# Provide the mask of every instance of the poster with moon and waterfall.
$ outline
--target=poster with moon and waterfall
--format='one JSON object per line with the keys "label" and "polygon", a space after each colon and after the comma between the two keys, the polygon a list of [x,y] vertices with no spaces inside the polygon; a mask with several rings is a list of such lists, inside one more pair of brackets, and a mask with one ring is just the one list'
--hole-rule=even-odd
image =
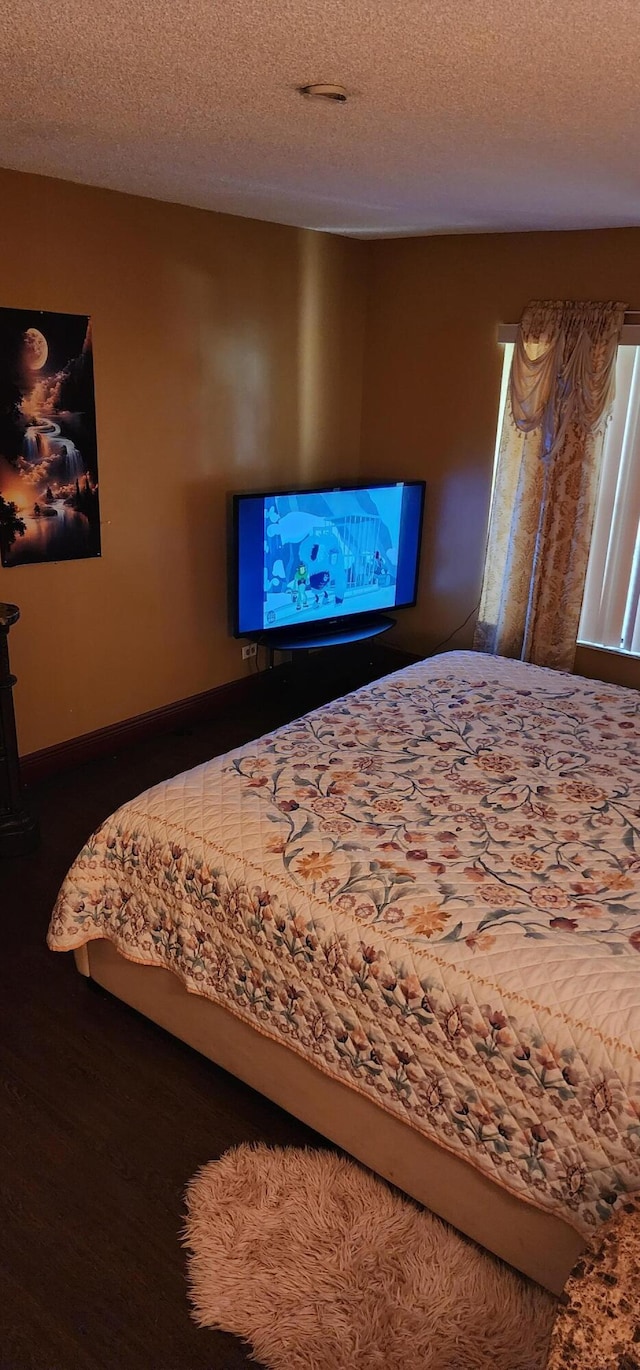
{"label": "poster with moon and waterfall", "polygon": [[100,532],[97,448],[91,321],[90,316],[0,308],[0,556],[3,567],[100,556]]}

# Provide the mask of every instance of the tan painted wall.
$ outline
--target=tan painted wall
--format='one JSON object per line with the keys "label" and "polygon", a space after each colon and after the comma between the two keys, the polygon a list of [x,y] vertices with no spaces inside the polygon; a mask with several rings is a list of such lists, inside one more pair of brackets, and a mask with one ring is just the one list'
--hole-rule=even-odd
{"label": "tan painted wall", "polygon": [[[23,754],[223,683],[243,673],[238,644],[228,635],[226,600],[226,494],[232,489],[351,477],[426,476],[428,499],[419,606],[400,615],[395,640],[419,652],[432,648],[474,610],[480,587],[501,365],[497,325],[518,318],[528,298],[622,298],[640,307],[640,229],[591,233],[470,236],[363,243],[0,171],[0,305],[93,314],[104,556],[100,560],[0,569],[0,599],[18,603],[23,617],[10,636],[20,746]],[[617,678],[618,660],[591,653],[578,663],[585,673]],[[451,644],[470,644],[474,618]],[[626,681],[640,681],[636,663],[626,664]]]}
{"label": "tan painted wall", "polygon": [[20,750],[24,754],[203,690],[244,674],[239,645],[228,635],[226,600],[226,493],[235,490],[356,475],[360,436],[364,261],[362,244],[320,234],[213,214],[15,173],[0,172],[0,306],[91,313],[93,319],[103,548],[101,559],[0,569],[0,600],[18,603],[22,616],[10,636]]}
{"label": "tan painted wall", "polygon": [[[369,244],[369,282],[363,402],[362,472],[383,475],[397,469],[406,477],[423,477],[429,482],[419,605],[400,616],[394,639],[415,651],[428,651],[473,612],[480,593],[502,361],[496,333],[500,322],[517,322],[527,301],[534,298],[620,299],[640,309],[640,229],[597,232],[485,235],[388,241]],[[620,659],[607,654],[583,654],[576,665],[588,674],[618,678]],[[475,615],[450,646],[470,646]],[[624,663],[625,683],[640,683],[638,663]]]}

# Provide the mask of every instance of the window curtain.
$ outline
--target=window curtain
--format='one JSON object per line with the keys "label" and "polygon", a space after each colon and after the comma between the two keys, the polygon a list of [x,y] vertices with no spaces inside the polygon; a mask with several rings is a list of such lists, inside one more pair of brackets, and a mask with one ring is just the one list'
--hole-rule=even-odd
{"label": "window curtain", "polygon": [[474,640],[474,648],[567,671],[573,668],[605,427],[613,403],[616,353],[626,306],[620,303],[534,302],[526,307],[517,333],[495,477],[479,617]]}

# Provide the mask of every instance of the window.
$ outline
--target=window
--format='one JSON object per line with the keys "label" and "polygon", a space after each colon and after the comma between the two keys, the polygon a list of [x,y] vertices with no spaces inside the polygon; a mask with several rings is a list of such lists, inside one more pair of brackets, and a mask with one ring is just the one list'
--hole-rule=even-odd
{"label": "window", "polygon": [[[640,327],[636,324],[624,324],[616,365],[616,393],[612,414],[606,431],[596,509],[578,637],[579,643],[640,656]],[[504,414],[509,374],[517,325],[503,325],[499,331],[499,341],[505,346],[498,429],[498,445]]]}
{"label": "window", "polygon": [[640,655],[640,346],[623,345],[619,347],[616,368],[616,394],[612,415],[606,432],[596,510],[578,639],[581,643]]}
{"label": "window", "polygon": [[510,373],[515,346],[515,341],[511,339],[504,342],[503,353],[503,361],[499,402],[496,441],[494,453],[492,484],[490,503],[490,512],[493,504],[502,431],[507,403]]}

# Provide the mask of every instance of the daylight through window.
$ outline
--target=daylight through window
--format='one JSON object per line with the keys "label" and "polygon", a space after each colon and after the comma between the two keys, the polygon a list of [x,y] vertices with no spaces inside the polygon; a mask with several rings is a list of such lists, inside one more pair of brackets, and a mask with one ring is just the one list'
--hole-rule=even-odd
{"label": "daylight through window", "polygon": [[640,346],[621,345],[618,350],[616,370],[616,397],[605,439],[598,495],[578,638],[582,643],[640,655]]}
{"label": "daylight through window", "polygon": [[[634,341],[619,345],[616,366],[616,394],[612,414],[606,431],[596,509],[578,637],[580,643],[640,656],[640,345],[637,325],[622,331]],[[516,325],[503,325],[500,331],[500,341],[505,345],[494,466],[494,486],[500,438],[506,405]]]}

